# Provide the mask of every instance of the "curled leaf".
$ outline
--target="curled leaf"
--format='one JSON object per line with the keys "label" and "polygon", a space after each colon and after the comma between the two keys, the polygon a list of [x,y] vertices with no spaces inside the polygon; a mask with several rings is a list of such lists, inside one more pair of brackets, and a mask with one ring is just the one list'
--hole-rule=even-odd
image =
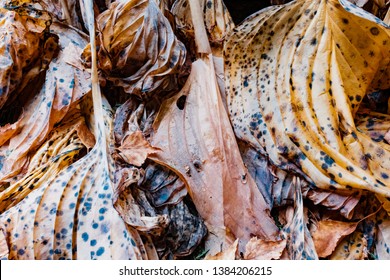
{"label": "curled leaf", "polygon": [[[184,46],[181,42],[177,40],[167,19],[165,18],[154,0],[136,0],[128,1],[120,0],[112,3],[108,9],[97,17],[98,40],[99,52],[98,50],[99,63],[99,67],[104,73],[106,78],[111,81],[117,86],[122,86],[127,93],[142,96],[146,96],[157,89],[162,90],[169,90],[172,86],[173,74],[177,73],[182,64],[184,63],[186,51]],[[88,50],[83,54],[87,56]]]}
{"label": "curled leaf", "polygon": [[135,131],[129,135],[123,140],[122,144],[118,149],[120,152],[120,156],[128,163],[137,166],[141,166],[150,155],[157,152],[159,149],[151,146],[149,142],[145,139],[141,131]]}
{"label": "curled leaf", "polygon": [[[36,95],[29,98],[24,108],[24,113],[16,123],[9,127],[7,134],[2,135],[0,150],[0,184],[9,181],[17,174],[23,175],[22,169],[28,162],[30,154],[34,152],[44,142],[54,125],[63,119],[72,106],[91,90],[89,79],[90,75],[87,71],[75,67],[66,62],[67,57],[79,56],[79,53],[74,52],[75,48],[80,50],[86,44],[85,35],[58,23],[51,26],[51,31],[59,36],[59,44],[62,48],[59,52],[58,56],[51,62],[47,69],[45,78],[43,83],[37,83],[31,86],[28,90],[37,91]],[[74,48],[68,48],[72,44]]]}
{"label": "curled leaf", "polygon": [[[19,92],[25,87],[27,82],[34,78],[40,71],[44,67],[43,64],[47,64],[51,58],[47,57],[48,61],[42,61],[45,52],[50,45],[52,51],[48,52],[52,55],[56,48],[55,42],[51,37],[49,44],[45,46],[47,32],[47,28],[50,24],[50,18],[47,13],[41,12],[39,17],[35,10],[25,8],[18,8],[11,10],[0,8],[0,32],[1,36],[0,45],[0,53],[1,57],[0,64],[0,110],[9,99],[14,100]],[[26,73],[30,71],[30,75]]]}
{"label": "curled leaf", "polygon": [[[154,124],[155,133],[152,138],[152,145],[162,150],[151,156],[152,159],[179,172],[179,176],[184,179],[196,207],[203,219],[211,226],[217,228],[226,228],[245,242],[249,240],[252,234],[271,240],[277,239],[278,231],[269,214],[269,210],[255,183],[243,164],[226,112],[220,98],[213,68],[210,60],[199,60],[193,63],[190,77],[180,93],[164,102]],[[214,182],[210,186],[209,182]]]}
{"label": "curled leaf", "polygon": [[[221,44],[228,33],[234,28],[234,24],[229,12],[222,0],[198,0],[200,7],[203,12],[203,16],[209,39],[211,43],[217,44]],[[178,29],[189,39],[194,40],[194,30],[191,13],[189,7],[189,0],[177,0],[172,7],[172,12],[175,17],[176,27]]]}

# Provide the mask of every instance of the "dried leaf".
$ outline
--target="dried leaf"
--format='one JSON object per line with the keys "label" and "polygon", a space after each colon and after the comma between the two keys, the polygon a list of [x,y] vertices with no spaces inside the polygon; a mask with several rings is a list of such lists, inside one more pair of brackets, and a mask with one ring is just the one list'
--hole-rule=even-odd
{"label": "dried leaf", "polygon": [[[249,240],[251,235],[257,235],[273,241],[277,235],[277,229],[269,215],[266,204],[255,184],[242,162],[235,139],[224,108],[220,98],[214,72],[210,61],[199,60],[193,63],[191,74],[186,84],[180,93],[164,102],[154,124],[155,134],[152,138],[152,145],[161,149],[152,159],[180,172],[180,177],[185,179],[192,198],[201,216],[211,227],[222,228],[227,227],[235,236],[244,242]],[[206,182],[213,182],[212,186]]]}
{"label": "dried leaf", "polygon": [[[42,12],[38,17],[36,11],[28,8],[18,8],[11,10],[0,8],[0,15],[1,19],[0,26],[0,32],[1,36],[0,45],[1,62],[0,67],[0,109],[5,105],[8,99],[14,100],[19,92],[25,87],[27,82],[35,77],[43,67],[43,59],[45,51],[45,45],[47,32],[47,28],[50,24],[50,18],[47,13]],[[54,49],[50,52],[53,56],[53,51],[56,47],[50,46]],[[56,45],[53,41],[51,45]],[[30,71],[30,75],[26,73]]]}
{"label": "dried leaf", "polygon": [[81,30],[82,28],[82,19],[79,18],[79,12],[78,1],[74,0],[53,0],[55,1],[49,0],[1,0],[2,4],[7,7],[8,6],[12,7],[19,6],[23,6],[27,4],[31,7],[48,12],[56,19],[60,22],[68,24]]}
{"label": "dried leaf", "polygon": [[23,175],[22,168],[28,163],[30,154],[34,153],[37,148],[43,143],[55,124],[61,121],[73,105],[78,102],[81,98],[91,90],[89,80],[91,75],[82,69],[75,68],[64,61],[69,56],[79,55],[67,46],[72,45],[80,50],[86,43],[85,35],[59,24],[52,24],[51,31],[59,36],[59,44],[64,47],[48,66],[43,86],[40,83],[31,85],[29,89],[37,91],[36,95],[30,98],[24,108],[24,113],[17,122],[12,127],[13,131],[9,131],[6,135],[2,135],[0,150],[0,184],[9,181],[16,181],[12,179],[16,174]]}
{"label": "dried leaf", "polygon": [[349,235],[355,231],[358,223],[354,222],[346,222],[330,220],[321,220],[316,225],[316,229],[311,232],[316,250],[319,257],[326,257],[332,254],[336,247],[339,243],[345,236]]}
{"label": "dried leaf", "polygon": [[227,100],[231,120],[237,137],[249,143],[270,159],[272,163],[287,171],[292,170],[304,176],[307,181],[319,188],[328,190],[353,188],[369,190],[383,197],[390,197],[390,164],[390,149],[388,145],[377,143],[357,130],[353,118],[363,98],[369,90],[376,88],[388,88],[390,79],[390,44],[382,44],[389,41],[390,33],[385,24],[375,17],[344,0],[321,0],[309,1],[297,0],[285,5],[270,7],[248,18],[233,31],[225,43],[225,69]]}
{"label": "dried leaf", "polygon": [[[229,12],[222,0],[198,0],[203,14],[204,21],[207,31],[209,40],[211,43],[220,44],[222,43],[227,33],[228,33],[234,28],[234,24]],[[181,32],[190,40],[194,40],[194,30],[191,13],[188,0],[177,0],[172,7],[172,12],[175,17],[176,27]]]}
{"label": "dried leaf", "polygon": [[220,252],[213,256],[208,255],[203,259],[206,260],[235,260],[236,258],[237,253],[238,249],[238,239],[236,239],[233,244],[232,244],[225,250]]}
{"label": "dried leaf", "polygon": [[150,143],[146,140],[141,131],[137,131],[133,132],[125,137],[122,144],[118,149],[120,152],[120,156],[128,163],[137,166],[141,166],[150,155],[155,153],[161,149],[159,149],[154,147],[150,145]]}
{"label": "dried leaf", "polygon": [[367,257],[366,252],[367,241],[364,236],[361,232],[357,231],[342,240],[333,253],[330,257],[331,260],[362,260]]}
{"label": "dried leaf", "polygon": [[170,204],[175,205],[181,201],[188,193],[185,186],[184,182],[180,179],[176,173],[169,169],[159,164],[149,161],[148,160],[143,177],[138,183],[138,187],[146,192],[146,194],[149,199],[154,207],[161,207]]}
{"label": "dried leaf", "polygon": [[279,259],[283,251],[286,247],[286,240],[284,239],[276,242],[270,241],[265,241],[254,237],[247,243],[244,256],[244,260],[270,260],[274,259],[275,260]]}
{"label": "dried leaf", "polygon": [[286,219],[287,223],[283,227],[283,231],[286,237],[286,248],[285,252],[281,256],[282,259],[298,260],[307,259],[309,260],[318,259],[318,257],[312,237],[307,227],[308,221],[307,215],[305,215],[301,190],[301,182],[299,178],[295,176],[293,183],[295,191],[294,196],[294,207],[288,207],[286,211]]}
{"label": "dried leaf", "polygon": [[122,86],[127,93],[142,96],[147,96],[158,89],[161,91],[170,89],[174,80],[173,74],[176,74],[184,62],[186,53],[185,47],[181,42],[177,40],[167,19],[165,18],[154,0],[136,0],[128,1],[120,0],[112,3],[108,9],[97,17],[98,39],[98,47],[99,67],[104,73],[106,78],[111,81],[117,86]]}
{"label": "dried leaf", "polygon": [[376,222],[377,226],[377,237],[375,246],[376,248],[376,254],[378,259],[383,260],[390,260],[390,219],[387,213],[383,211],[379,213],[378,213]]}
{"label": "dried leaf", "polygon": [[338,191],[329,191],[318,189],[313,189],[308,185],[304,185],[302,188],[303,197],[311,200],[316,205],[324,205],[327,209],[339,211],[342,215],[348,219],[352,218],[354,211],[358,204],[361,197],[361,191],[350,191],[344,192]]}

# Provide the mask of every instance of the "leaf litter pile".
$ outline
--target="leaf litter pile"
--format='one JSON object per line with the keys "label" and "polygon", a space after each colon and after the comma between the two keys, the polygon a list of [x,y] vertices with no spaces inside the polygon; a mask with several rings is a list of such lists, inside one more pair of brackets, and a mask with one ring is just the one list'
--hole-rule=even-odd
{"label": "leaf litter pile", "polygon": [[276,1],[236,25],[222,0],[78,0],[0,0],[0,258],[5,259],[305,259],[390,259],[390,108],[388,104],[390,84],[390,1],[311,0]]}

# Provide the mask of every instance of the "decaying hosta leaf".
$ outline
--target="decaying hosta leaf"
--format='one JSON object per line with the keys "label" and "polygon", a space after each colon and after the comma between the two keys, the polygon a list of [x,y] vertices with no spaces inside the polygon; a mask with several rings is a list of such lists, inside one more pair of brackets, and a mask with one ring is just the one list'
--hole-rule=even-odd
{"label": "decaying hosta leaf", "polygon": [[378,213],[376,224],[377,224],[377,235],[375,247],[376,247],[376,254],[378,259],[383,260],[390,260],[390,219],[386,212],[381,211],[383,212]]}
{"label": "decaying hosta leaf", "polygon": [[[155,132],[150,144],[161,149],[152,159],[174,170],[186,183],[190,195],[200,215],[205,220],[207,227],[215,229],[220,243],[217,247],[226,242],[226,231],[230,232],[244,244],[253,236],[268,240],[278,240],[278,230],[270,216],[270,210],[267,206],[253,179],[249,174],[242,161],[234,135],[226,112],[221,100],[214,70],[213,62],[203,24],[200,9],[193,9],[193,5],[198,5],[197,1],[190,1],[192,17],[196,16],[200,25],[195,25],[196,43],[199,53],[209,53],[203,59],[199,59],[192,64],[191,74],[181,91],[163,103],[154,123]],[[209,254],[214,254],[215,247]],[[202,38],[198,35],[203,33]]]}
{"label": "decaying hosta leaf", "polygon": [[[126,92],[130,94],[136,94],[140,96],[144,96],[149,94],[157,89],[162,90],[168,90],[172,87],[173,75],[177,73],[182,64],[184,63],[186,51],[184,46],[181,42],[177,40],[168,21],[161,12],[157,4],[154,0],[133,0],[129,1],[119,0],[112,3],[108,9],[97,17],[98,39],[99,52],[98,50],[99,68],[104,72],[104,77],[111,81],[117,86],[123,87]],[[88,57],[88,50],[85,50],[84,55]]]}
{"label": "decaying hosta leaf", "polygon": [[191,73],[185,86],[177,95],[164,102],[154,124],[155,134],[152,138],[152,145],[162,149],[150,158],[180,172],[180,178],[184,178],[197,209],[208,225],[218,228],[225,228],[244,241],[248,241],[253,234],[266,239],[275,240],[277,233],[277,229],[269,215],[269,209],[251,177],[244,166],[225,110],[221,101],[213,69],[211,57],[204,60],[199,60],[193,63]]}
{"label": "decaying hosta leaf", "polygon": [[285,254],[289,259],[294,260],[298,260],[307,259],[309,260],[318,259],[318,257],[313,240],[309,231],[307,227],[307,221],[309,219],[305,216],[301,188],[301,182],[299,178],[295,177],[294,180],[295,193],[294,196],[294,207],[288,207],[286,213],[286,217],[287,223],[283,227],[283,231],[286,237],[286,247]]}
{"label": "decaying hosta leaf", "polygon": [[176,173],[169,169],[161,165],[148,160],[143,177],[138,183],[138,187],[146,192],[146,195],[149,199],[154,207],[160,207],[168,204],[172,204],[174,205],[181,201],[187,194],[187,191],[184,182],[180,179]]}
{"label": "decaying hosta leaf", "polygon": [[227,249],[220,252],[212,256],[211,255],[207,255],[205,258],[205,260],[235,260],[238,250],[238,239],[236,239],[233,244],[230,245]]}
{"label": "decaying hosta leaf", "polygon": [[[56,48],[56,41],[52,38],[46,39],[47,29],[50,24],[50,18],[47,13],[41,12],[40,16],[37,16],[36,11],[25,8],[9,10],[0,7],[0,53],[1,57],[0,64],[0,110],[9,99],[14,100],[20,91],[25,87],[27,82],[36,76],[47,64],[50,60]],[[42,58],[45,58],[49,61],[43,61]]]}
{"label": "decaying hosta leaf", "polygon": [[0,3],[5,6],[8,7],[22,6],[27,4],[33,7],[42,11],[43,10],[50,13],[53,16],[53,20],[57,19],[60,22],[65,23],[81,30],[82,26],[82,19],[79,18],[80,15],[79,10],[79,4],[77,0],[1,0]]}
{"label": "decaying hosta leaf", "polygon": [[86,39],[82,34],[61,24],[53,24],[50,30],[59,37],[60,52],[53,60],[48,67],[43,84],[34,84],[25,89],[38,92],[30,98],[24,108],[24,112],[20,118],[15,124],[8,128],[8,133],[2,136],[0,142],[3,146],[0,146],[0,184],[10,179],[16,175],[23,175],[23,169],[28,162],[29,154],[34,152],[43,142],[55,124],[59,122],[66,114],[69,110],[71,105],[76,102],[91,90],[88,80],[91,77],[89,73],[70,64],[66,61],[72,61],[80,55],[81,49],[86,45]]}
{"label": "decaying hosta leaf", "polygon": [[357,231],[342,240],[333,253],[330,257],[331,260],[362,260],[367,258],[366,250],[367,242],[364,236],[361,232]]}
{"label": "decaying hosta leaf", "polygon": [[271,241],[265,241],[260,239],[260,240],[253,236],[247,244],[245,248],[245,252],[244,257],[245,260],[270,260],[274,259],[275,260],[279,259],[282,253],[286,246],[286,240],[284,239],[275,242]]}
{"label": "decaying hosta leaf", "polygon": [[[225,5],[222,0],[198,0],[199,3],[203,12],[205,25],[207,30],[210,42],[216,44],[221,44],[223,41],[225,36],[234,28],[234,24],[232,19]],[[176,27],[188,37],[192,40],[194,40],[194,29],[188,0],[177,0],[172,7],[172,12],[175,17]]]}
{"label": "decaying hosta leaf", "polygon": [[292,169],[299,173],[303,172],[307,181],[322,189],[349,189],[354,188],[370,190],[384,197],[390,197],[390,150],[389,146],[376,143],[367,136],[357,130],[353,118],[361,101],[369,89],[389,87],[390,35],[389,29],[378,19],[343,0],[321,0],[309,1],[297,0],[285,5],[270,7],[246,19],[227,40],[225,47],[225,70],[227,97],[229,111],[236,135],[251,144],[270,158],[272,163],[286,170]]}
{"label": "decaying hosta leaf", "polygon": [[354,232],[356,228],[358,223],[354,222],[346,222],[330,220],[321,220],[315,225],[315,229],[312,230],[311,233],[318,256],[323,258],[328,256],[332,254],[339,242],[346,236]]}
{"label": "decaying hosta leaf", "polygon": [[342,215],[348,219],[352,218],[353,213],[359,202],[361,195],[361,191],[356,190],[354,191],[347,191],[343,193],[339,191],[330,190],[332,191],[317,189],[313,189],[307,184],[302,186],[302,191],[303,197],[309,199],[316,205],[321,205],[325,206],[328,210],[338,210]]}

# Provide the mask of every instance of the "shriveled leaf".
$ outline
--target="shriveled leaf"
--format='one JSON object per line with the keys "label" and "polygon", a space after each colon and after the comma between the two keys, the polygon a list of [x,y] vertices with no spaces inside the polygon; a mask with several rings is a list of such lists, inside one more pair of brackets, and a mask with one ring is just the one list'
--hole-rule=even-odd
{"label": "shriveled leaf", "polygon": [[132,191],[132,187],[131,185],[139,180],[139,174],[134,171],[132,172],[121,173],[128,177],[119,181],[125,183],[125,187],[119,186],[119,189],[123,189],[115,203],[115,207],[118,212],[126,223],[130,225],[139,231],[144,232],[153,231],[159,235],[167,226],[169,221],[167,215],[158,215],[152,216],[147,214],[143,208],[137,203],[133,196]]}
{"label": "shriveled leaf", "polygon": [[376,255],[378,259],[383,260],[390,260],[390,219],[388,215],[385,211],[381,211],[383,212],[378,213],[376,222],[377,226],[377,238],[375,243],[376,251]]}
{"label": "shriveled leaf", "polygon": [[[234,24],[229,12],[222,0],[198,0],[203,14],[203,16],[209,39],[211,43],[220,44],[222,43],[227,33],[228,33],[234,28]],[[172,7],[172,12],[175,17],[176,28],[186,36],[190,40],[194,41],[194,30],[191,13],[188,0],[177,0]]]}
{"label": "shriveled leaf", "polygon": [[230,245],[227,249],[220,252],[214,255],[208,255],[203,259],[206,260],[235,260],[236,258],[237,253],[238,249],[238,239],[236,239],[233,244]]}
{"label": "shriveled leaf", "polygon": [[364,236],[361,232],[357,231],[342,240],[333,253],[330,257],[331,260],[361,260],[367,258],[366,250],[367,242]]}
{"label": "shriveled leaf", "polygon": [[[160,11],[157,3],[153,0],[134,0],[128,1],[120,0],[112,3],[108,9],[97,17],[98,40],[99,52],[98,50],[99,67],[104,73],[104,77],[112,82],[117,86],[121,86],[129,94],[134,94],[145,97],[157,90],[168,90],[173,87],[174,75],[179,70],[185,59],[186,51],[184,45],[176,39],[170,24]],[[83,53],[88,59],[88,49]]]}
{"label": "shriveled leaf", "polygon": [[299,178],[295,177],[293,182],[295,191],[294,196],[294,207],[288,207],[286,213],[286,223],[283,227],[283,231],[286,237],[287,242],[286,245],[286,249],[282,256],[284,260],[285,258],[293,260],[310,259],[318,259],[318,257],[312,237],[307,227],[308,220],[307,215],[305,215],[301,190],[301,182]]}
{"label": "shriveled leaf", "polygon": [[[30,154],[34,152],[43,143],[55,124],[61,121],[70,109],[70,107],[76,103],[86,94],[91,90],[89,79],[90,75],[87,71],[75,67],[67,63],[67,59],[80,56],[80,50],[86,45],[86,40],[85,35],[59,24],[52,24],[51,31],[59,36],[59,44],[61,48],[58,55],[53,60],[48,67],[43,85],[40,83],[32,85],[29,89],[37,91],[36,95],[30,98],[24,108],[24,112],[20,118],[15,124],[8,128],[8,133],[2,136],[0,150],[0,184],[11,180],[16,174],[23,175],[23,167],[28,164]],[[79,53],[74,51],[78,49]]]}
{"label": "shriveled leaf", "polygon": [[188,193],[185,184],[181,178],[173,171],[161,165],[151,161],[148,161],[144,173],[143,177],[138,183],[138,187],[146,192],[146,194],[149,199],[154,207],[159,207],[164,206],[168,204],[172,204],[174,205],[181,201]]}
{"label": "shriveled leaf", "polygon": [[77,0],[2,0],[1,3],[6,6],[10,7],[21,6],[28,4],[28,5],[40,10],[43,10],[50,13],[53,17],[53,20],[56,19],[60,22],[68,24],[81,30],[82,28],[82,18],[79,18],[80,12]]}
{"label": "shriveled leaf", "polygon": [[346,222],[330,220],[320,220],[316,225],[316,229],[310,232],[311,233],[317,253],[319,257],[326,257],[332,254],[336,247],[339,243],[345,236],[349,235],[355,231],[358,223],[354,222]]}
{"label": "shriveled leaf", "polygon": [[[27,82],[35,77],[47,64],[50,60],[56,48],[56,44],[54,39],[47,36],[47,28],[50,24],[50,16],[45,12],[41,12],[40,16],[37,15],[36,11],[28,8],[18,8],[10,10],[4,8],[0,8],[0,35],[0,53],[1,57],[0,64],[0,109],[4,106],[9,99],[13,100],[17,97],[19,92],[25,87]],[[41,60],[47,55],[48,62]],[[50,45],[51,51],[46,50]]]}
{"label": "shriveled leaf", "polygon": [[244,256],[244,260],[270,260],[274,259],[275,260],[279,259],[283,251],[286,247],[286,240],[284,239],[276,242],[270,241],[266,241],[252,237],[246,245]]}
{"label": "shriveled leaf", "polygon": [[248,18],[238,26],[225,43],[225,70],[227,98],[230,116],[237,137],[248,142],[269,158],[273,164],[287,171],[292,170],[304,176],[306,180],[319,188],[330,190],[355,188],[369,190],[383,197],[390,197],[390,164],[390,147],[376,143],[367,136],[357,130],[353,118],[363,98],[369,90],[389,87],[389,77],[390,45],[386,43],[390,40],[390,31],[383,22],[346,1],[326,0],[305,1],[298,0],[282,6],[272,6]]}
{"label": "shriveled leaf", "polygon": [[318,189],[314,189],[309,186],[311,185],[304,185],[302,188],[303,197],[309,199],[316,205],[324,205],[327,209],[339,211],[342,215],[348,219],[352,218],[355,208],[358,207],[358,204],[361,197],[361,191],[356,190],[343,192],[339,191],[330,191]]}

